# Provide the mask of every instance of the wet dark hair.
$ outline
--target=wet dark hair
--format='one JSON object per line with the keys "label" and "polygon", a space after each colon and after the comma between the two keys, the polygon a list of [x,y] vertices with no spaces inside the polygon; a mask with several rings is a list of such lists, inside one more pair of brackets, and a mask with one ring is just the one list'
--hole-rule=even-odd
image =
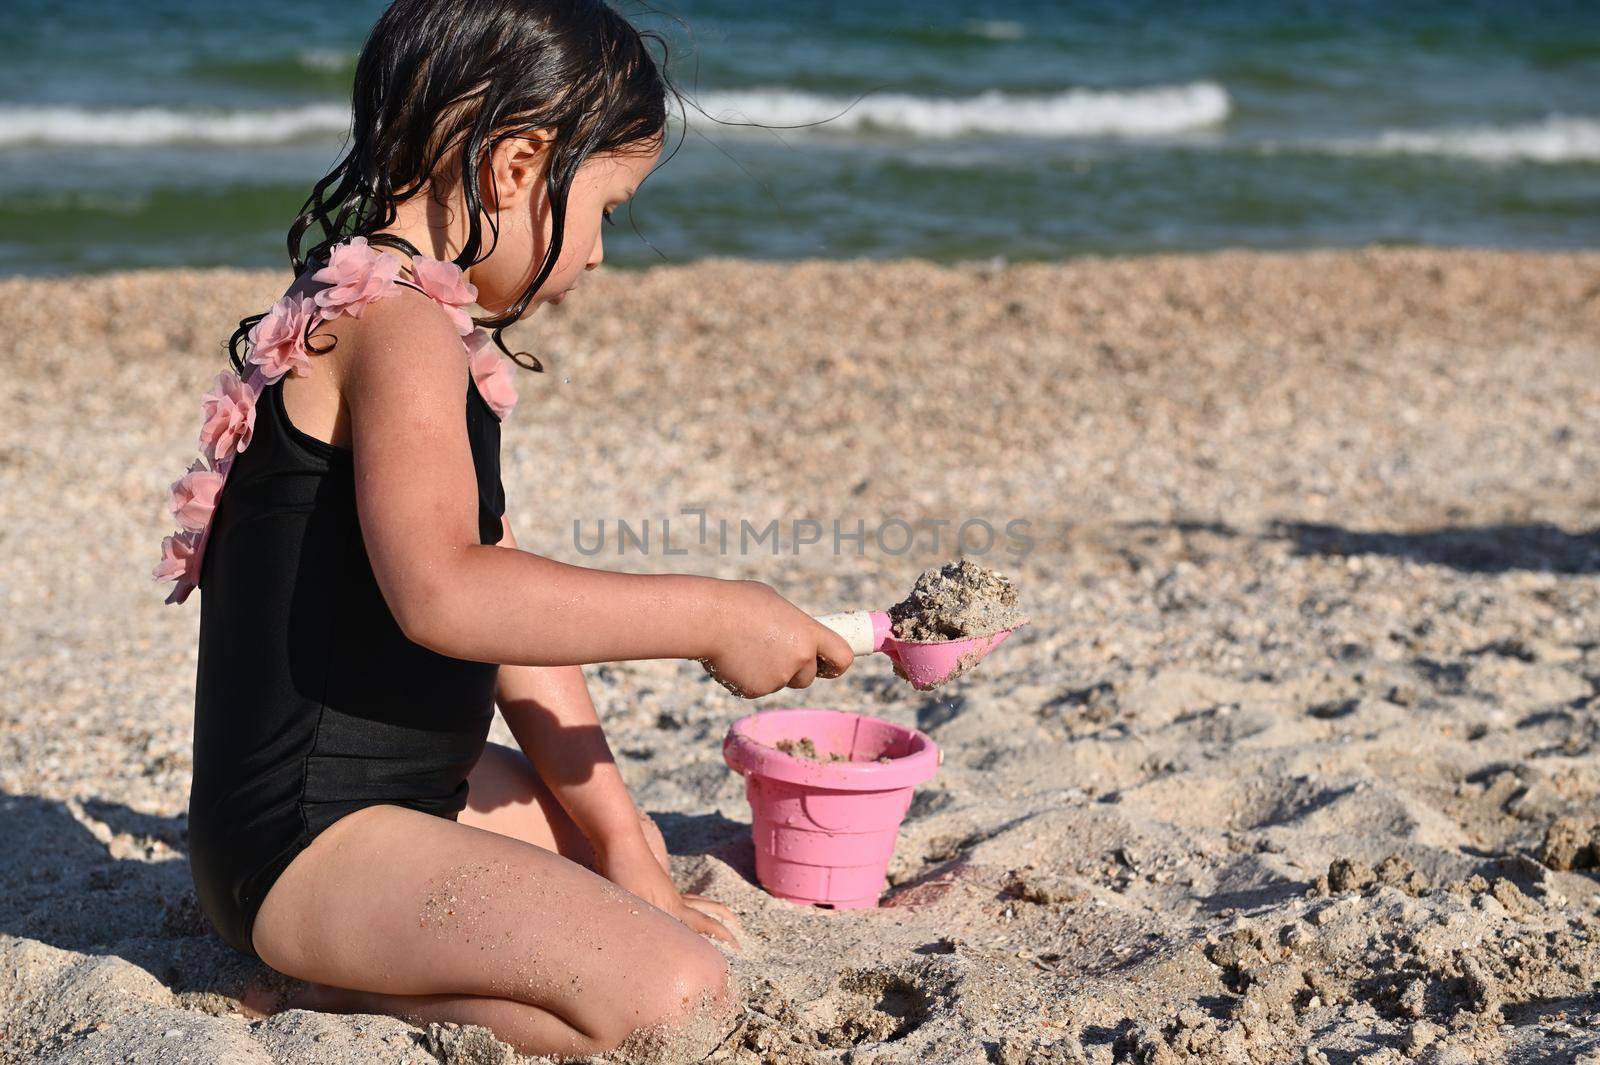
{"label": "wet dark hair", "polygon": [[[377,232],[397,220],[397,207],[433,179],[436,187],[450,185],[452,171],[469,216],[467,242],[454,262],[463,269],[488,256],[495,242],[483,240],[482,224],[498,207],[484,208],[479,189],[479,170],[500,142],[541,127],[553,127],[546,187],[554,231],[543,262],[525,293],[499,317],[474,319],[492,332],[495,345],[525,368],[543,369],[531,354],[509,352],[500,335],[519,319],[560,258],[570,187],[582,163],[596,154],[627,151],[665,135],[667,93],[683,99],[665,76],[667,42],[657,31],[641,31],[601,0],[395,0],[379,19],[362,47],[354,78],[352,134],[347,153],[315,186],[288,232],[288,253],[296,276],[335,245],[357,235],[415,256],[419,250],[403,238]],[[246,371],[240,345],[265,312],[242,319],[227,343],[231,361],[241,375]],[[320,227],[322,239],[301,254],[301,242],[312,225]],[[659,66],[646,41],[657,41],[663,52]]]}

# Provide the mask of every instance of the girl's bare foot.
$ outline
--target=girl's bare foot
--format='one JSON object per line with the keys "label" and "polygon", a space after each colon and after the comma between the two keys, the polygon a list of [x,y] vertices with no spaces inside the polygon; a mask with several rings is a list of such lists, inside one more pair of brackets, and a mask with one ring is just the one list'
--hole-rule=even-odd
{"label": "girl's bare foot", "polygon": [[260,974],[251,979],[238,997],[238,1011],[253,1020],[263,1019],[286,1009],[297,1008],[315,1009],[315,1006],[304,1006],[295,1001],[310,986],[306,982],[287,977],[262,965]]}

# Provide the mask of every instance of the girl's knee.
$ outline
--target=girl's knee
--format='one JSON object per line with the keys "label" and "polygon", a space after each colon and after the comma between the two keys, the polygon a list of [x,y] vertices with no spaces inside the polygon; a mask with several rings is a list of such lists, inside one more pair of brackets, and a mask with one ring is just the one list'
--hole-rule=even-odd
{"label": "girl's knee", "polygon": [[673,1006],[672,1023],[691,1025],[696,1021],[721,1016],[728,1012],[733,996],[728,958],[708,940],[701,939],[701,948],[685,959],[683,967],[678,974],[673,991]]}
{"label": "girl's knee", "polygon": [[647,1031],[657,1036],[674,1029],[691,1029],[699,1021],[724,1015],[729,1009],[733,996],[728,960],[717,947],[702,938],[696,949],[684,950],[671,962],[656,969],[657,979],[649,991],[640,998],[638,1013],[623,1026],[615,1026],[600,1036],[611,1051],[630,1038]]}
{"label": "girl's knee", "polygon": [[707,939],[702,937],[699,950],[694,953],[692,986],[686,989],[690,994],[690,1006],[701,1002],[716,1003],[727,1003],[731,994],[731,973],[728,957]]}
{"label": "girl's knee", "polygon": [[720,950],[702,937],[696,937],[700,939],[693,949],[683,951],[675,964],[664,972],[660,990],[663,1020],[666,1016],[687,1014],[705,1001],[726,1001],[730,993],[728,961]]}

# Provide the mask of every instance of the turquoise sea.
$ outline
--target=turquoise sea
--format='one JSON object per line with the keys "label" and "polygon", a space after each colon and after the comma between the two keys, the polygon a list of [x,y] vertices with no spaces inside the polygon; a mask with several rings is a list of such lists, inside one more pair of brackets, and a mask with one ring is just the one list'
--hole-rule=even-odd
{"label": "turquoise sea", "polygon": [[[608,261],[629,266],[723,254],[763,258],[920,256],[936,259],[1054,259],[1085,253],[1402,244],[1583,248],[1600,244],[1600,4],[1552,1],[1423,3],[1232,0],[1217,3],[882,0],[851,3],[684,0],[653,5],[688,25],[618,7],[673,39],[673,77],[714,118],[786,126],[832,119],[807,129],[772,130],[719,124],[691,109],[679,151],[649,179],[607,240]],[[41,274],[176,264],[283,265],[285,229],[312,184],[340,154],[355,56],[382,3],[290,0],[264,5],[235,0],[9,0],[0,49],[0,274]]]}

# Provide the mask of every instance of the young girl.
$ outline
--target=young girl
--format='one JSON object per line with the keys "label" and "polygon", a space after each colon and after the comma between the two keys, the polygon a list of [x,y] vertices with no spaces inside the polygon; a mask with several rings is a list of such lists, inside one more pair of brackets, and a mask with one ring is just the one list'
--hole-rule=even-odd
{"label": "young girl", "polygon": [[[659,831],[637,811],[612,761],[580,665],[651,657],[697,659],[730,690],[751,698],[841,673],[852,661],[844,641],[763,584],[680,575],[634,575],[566,565],[516,548],[499,481],[500,419],[517,399],[499,333],[543,302],[558,303],[602,260],[601,219],[633,195],[662,152],[667,85],[638,31],[598,0],[399,0],[379,19],[358,60],[351,147],[290,229],[294,283],[270,311],[244,319],[230,344],[234,361],[204,397],[199,459],[172,490],[179,531],[167,538],[156,576],[176,582],[171,602],[202,589],[189,845],[197,897],[226,941],[308,986],[296,1005],[485,1025],[525,1054],[589,1054],[613,1049],[638,1029],[674,1030],[702,1006],[729,1007],[727,958],[701,933],[735,943],[726,906],[674,889]],[[485,743],[496,704],[523,752]],[[301,259],[300,238],[315,223],[326,236]]]}

